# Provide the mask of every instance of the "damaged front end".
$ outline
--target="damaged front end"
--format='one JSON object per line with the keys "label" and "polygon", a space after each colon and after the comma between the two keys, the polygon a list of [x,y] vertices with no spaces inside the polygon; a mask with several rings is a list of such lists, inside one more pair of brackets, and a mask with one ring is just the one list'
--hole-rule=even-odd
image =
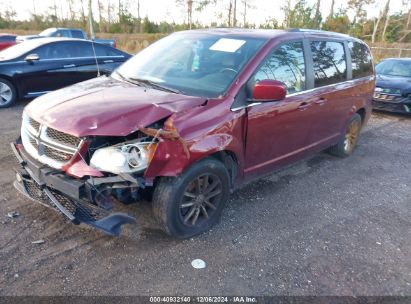
{"label": "damaged front end", "polygon": [[[166,131],[154,125],[124,137],[95,136],[78,138],[43,125],[24,114],[21,136],[11,147],[20,165],[16,173],[16,180],[14,184],[17,190],[29,198],[61,213],[70,221],[75,224],[85,223],[112,235],[120,235],[121,225],[135,222],[135,218],[127,214],[115,211],[118,202],[129,203],[139,200],[140,191],[146,187],[144,173],[153,157],[159,141],[163,138],[170,140],[182,140],[177,131]],[[189,152],[186,146],[185,151]]]}

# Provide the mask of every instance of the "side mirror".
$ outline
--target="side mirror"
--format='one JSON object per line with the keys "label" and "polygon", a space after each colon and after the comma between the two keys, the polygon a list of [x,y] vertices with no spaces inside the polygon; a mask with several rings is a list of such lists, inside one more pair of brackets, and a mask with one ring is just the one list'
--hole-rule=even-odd
{"label": "side mirror", "polygon": [[260,102],[279,101],[285,99],[287,93],[287,89],[284,83],[276,80],[262,80],[254,84],[252,95],[252,101]]}
{"label": "side mirror", "polygon": [[36,54],[30,54],[25,57],[25,61],[30,62],[38,61],[41,58]]}

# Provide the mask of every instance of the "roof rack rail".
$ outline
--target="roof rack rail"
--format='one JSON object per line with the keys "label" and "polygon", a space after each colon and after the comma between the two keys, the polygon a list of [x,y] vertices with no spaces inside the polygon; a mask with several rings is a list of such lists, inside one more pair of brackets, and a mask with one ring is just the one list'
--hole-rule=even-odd
{"label": "roof rack rail", "polygon": [[291,32],[304,32],[311,33],[328,34],[335,34],[343,36],[349,37],[349,35],[342,33],[340,33],[328,31],[313,29],[307,29],[293,28],[289,28],[291,29],[286,29],[286,31]]}

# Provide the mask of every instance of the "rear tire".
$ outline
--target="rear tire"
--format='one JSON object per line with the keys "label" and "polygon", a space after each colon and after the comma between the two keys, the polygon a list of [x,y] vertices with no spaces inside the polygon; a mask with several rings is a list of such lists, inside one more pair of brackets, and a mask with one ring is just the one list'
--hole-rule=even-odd
{"label": "rear tire", "polygon": [[347,126],[344,133],[337,144],[329,148],[328,151],[331,154],[340,157],[347,157],[351,155],[355,148],[358,141],[360,132],[362,125],[362,118],[358,113],[354,113],[348,122]]}
{"label": "rear tire", "polygon": [[14,85],[9,81],[5,79],[1,78],[0,79],[0,108],[5,108],[9,107],[15,103],[17,98],[17,92]]}
{"label": "rear tire", "polygon": [[160,225],[163,231],[172,236],[179,238],[188,238],[203,233],[212,227],[219,219],[224,206],[229,196],[229,189],[230,185],[228,172],[224,165],[219,161],[212,159],[205,159],[193,165],[184,172],[179,177],[162,177],[156,185],[153,194],[153,212],[156,219]]}

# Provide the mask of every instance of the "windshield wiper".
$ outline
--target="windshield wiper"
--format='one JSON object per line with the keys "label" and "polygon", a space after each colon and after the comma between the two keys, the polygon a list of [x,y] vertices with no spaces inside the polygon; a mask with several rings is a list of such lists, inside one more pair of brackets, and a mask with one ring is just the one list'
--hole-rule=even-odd
{"label": "windshield wiper", "polygon": [[160,90],[177,94],[181,94],[182,92],[176,89],[165,86],[153,81],[147,79],[133,78],[127,78],[130,80],[134,82],[151,86],[153,88]]}
{"label": "windshield wiper", "polygon": [[123,80],[130,83],[135,84],[137,83],[131,81],[124,76],[120,73],[117,71],[115,71],[116,75],[117,75]]}

